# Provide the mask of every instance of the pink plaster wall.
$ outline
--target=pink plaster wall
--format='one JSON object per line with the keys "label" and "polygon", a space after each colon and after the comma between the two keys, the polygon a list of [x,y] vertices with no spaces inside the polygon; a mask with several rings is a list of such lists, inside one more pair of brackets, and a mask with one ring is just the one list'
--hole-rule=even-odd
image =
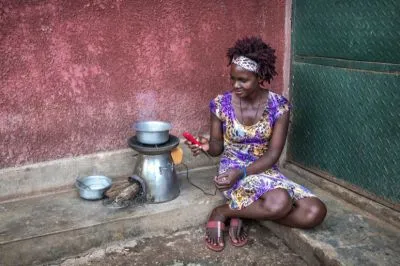
{"label": "pink plaster wall", "polygon": [[277,68],[279,75],[272,83],[272,90],[282,93],[283,73],[285,10],[285,0],[256,1],[224,0],[178,0],[93,0],[71,1],[66,0],[26,1],[2,0],[0,7],[0,168],[8,167],[109,150],[127,148],[126,139],[134,134],[130,127],[136,120],[155,119],[170,121],[173,125],[173,133],[179,135],[185,130],[196,132],[201,126],[205,131],[209,119],[208,104],[211,98],[229,88],[227,61],[225,57],[226,50],[237,38],[247,35],[259,35],[276,49],[278,60]]}

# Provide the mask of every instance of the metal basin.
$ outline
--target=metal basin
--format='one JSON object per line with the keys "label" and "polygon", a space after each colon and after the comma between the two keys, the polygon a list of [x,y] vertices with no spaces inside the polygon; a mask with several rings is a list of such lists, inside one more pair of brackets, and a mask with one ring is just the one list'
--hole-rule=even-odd
{"label": "metal basin", "polygon": [[79,195],[83,198],[89,200],[98,200],[103,198],[104,196],[104,192],[110,188],[112,184],[112,180],[109,178],[105,176],[88,176],[84,177],[78,177],[75,184],[79,191]]}
{"label": "metal basin", "polygon": [[144,144],[153,145],[157,145],[165,143],[169,140],[169,131],[172,127],[170,123],[161,121],[143,121],[135,123],[134,128],[136,132],[137,141]]}

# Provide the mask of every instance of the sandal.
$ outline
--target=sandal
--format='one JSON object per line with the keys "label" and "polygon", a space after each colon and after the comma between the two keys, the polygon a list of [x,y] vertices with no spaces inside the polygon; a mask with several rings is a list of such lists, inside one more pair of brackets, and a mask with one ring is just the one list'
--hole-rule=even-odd
{"label": "sandal", "polygon": [[[248,242],[248,237],[246,236],[247,237],[243,240],[237,239],[237,242],[235,242],[233,241],[233,237],[231,233],[231,231],[229,228],[229,234],[231,242],[232,245],[236,247],[241,247],[247,244]],[[235,227],[239,227],[243,225],[243,223],[241,219],[235,218],[231,218],[230,224],[230,228]]]}
{"label": "sandal", "polygon": [[[225,229],[225,225],[223,222],[219,221],[208,221],[206,227],[206,229],[212,229],[217,228],[217,235],[218,239],[222,239],[223,242],[223,235],[222,233]],[[222,251],[223,250],[225,246],[218,245],[214,245],[214,244],[208,242],[206,237],[205,241],[207,249],[208,248],[211,250],[218,252]]]}

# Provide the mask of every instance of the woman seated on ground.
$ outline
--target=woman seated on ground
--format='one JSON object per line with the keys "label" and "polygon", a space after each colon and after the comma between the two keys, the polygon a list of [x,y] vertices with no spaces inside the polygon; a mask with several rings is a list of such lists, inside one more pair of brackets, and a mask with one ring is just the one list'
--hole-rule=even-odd
{"label": "woman seated on ground", "polygon": [[290,180],[280,173],[276,165],[284,146],[288,128],[290,104],[284,97],[267,90],[265,85],[271,81],[276,74],[274,50],[259,38],[255,37],[239,39],[228,51],[227,55],[230,63],[230,75],[232,90],[216,97],[210,102],[211,119],[210,140],[200,137],[201,147],[186,141],[195,156],[199,154],[201,148],[213,156],[220,156],[219,175],[214,178],[215,185],[228,200],[227,204],[217,207],[211,212],[206,228],[206,246],[215,251],[222,251],[224,247],[223,232],[225,228],[225,222],[229,222],[229,236],[233,246],[242,246],[246,244],[248,239],[241,218],[264,220],[271,220],[287,226],[301,228],[310,228],[314,227],[322,222],[327,212],[325,205],[308,189]]}

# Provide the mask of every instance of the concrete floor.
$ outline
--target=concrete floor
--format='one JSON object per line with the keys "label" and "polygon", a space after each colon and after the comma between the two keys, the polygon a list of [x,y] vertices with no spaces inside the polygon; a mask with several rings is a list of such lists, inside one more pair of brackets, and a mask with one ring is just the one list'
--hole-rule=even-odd
{"label": "concrete floor", "polygon": [[203,241],[204,237],[204,227],[193,227],[170,234],[166,234],[145,238],[134,238],[129,240],[108,245],[102,248],[94,249],[74,257],[52,264],[53,265],[69,266],[86,265],[108,266],[113,265],[186,265],[239,265],[290,265],[294,266],[307,265],[301,258],[301,257],[288,248],[282,240],[277,237],[268,229],[252,222],[249,226],[250,240],[247,246],[239,248],[233,247],[229,242],[229,238],[225,236],[226,244],[225,249],[219,253],[208,250],[205,246]]}
{"label": "concrete floor", "polygon": [[[388,224],[379,217],[371,215],[333,195],[302,178],[298,174],[282,169],[285,174],[295,181],[312,189],[328,206],[328,215],[322,225],[310,230],[293,229],[267,221],[260,223],[270,230],[254,225],[251,232],[252,241],[249,246],[237,250],[229,246],[220,255],[203,248],[204,225],[212,208],[225,202],[223,198],[218,192],[215,196],[207,196],[188,182],[183,171],[180,175],[180,195],[175,200],[158,204],[147,204],[121,209],[110,209],[102,205],[102,201],[87,201],[80,198],[75,188],[60,192],[4,202],[0,202],[0,265],[42,265],[51,261],[61,260],[55,264],[76,265],[135,265],[154,265],[156,261],[161,265],[243,265],[305,265],[304,260],[309,265],[400,265],[400,230]],[[213,192],[215,188],[211,178],[216,172],[215,166],[210,168],[198,168],[189,172],[190,180],[209,192]],[[76,254],[80,254],[81,258],[75,259]],[[288,249],[285,244],[290,247],[293,252]]]}
{"label": "concrete floor", "polygon": [[[205,222],[210,211],[213,207],[221,204],[225,201],[219,193],[214,196],[206,196],[199,190],[188,183],[185,171],[180,176],[180,195],[175,199],[164,203],[136,205],[121,209],[114,209],[103,206],[102,201],[88,201],[80,198],[75,188],[61,192],[25,199],[0,203],[0,265],[27,265],[38,264],[76,254],[94,247],[99,247],[106,243],[138,236],[150,236],[165,232],[170,233],[186,227],[195,226]],[[193,182],[207,191],[214,191],[215,188],[210,178],[215,172],[216,168],[207,168],[189,172]]]}

